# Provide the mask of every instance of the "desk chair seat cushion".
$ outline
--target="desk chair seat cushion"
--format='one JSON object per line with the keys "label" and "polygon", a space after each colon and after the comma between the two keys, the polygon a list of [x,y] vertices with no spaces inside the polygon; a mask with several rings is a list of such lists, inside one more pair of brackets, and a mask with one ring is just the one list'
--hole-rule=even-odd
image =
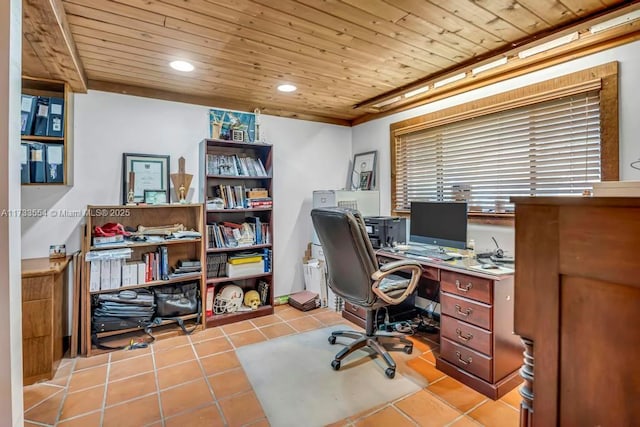
{"label": "desk chair seat cushion", "polygon": [[395,275],[392,274],[382,279],[380,283],[378,288],[387,295],[393,298],[397,298],[401,296],[404,291],[409,285],[410,279]]}

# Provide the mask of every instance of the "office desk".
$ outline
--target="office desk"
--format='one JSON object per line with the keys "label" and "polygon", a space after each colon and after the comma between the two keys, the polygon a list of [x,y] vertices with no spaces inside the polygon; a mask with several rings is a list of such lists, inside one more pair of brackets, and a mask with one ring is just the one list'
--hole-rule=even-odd
{"label": "office desk", "polygon": [[[478,262],[467,258],[450,261],[445,261],[411,257],[421,263],[423,270],[421,282],[418,286],[430,286],[439,284],[439,298],[441,306],[440,335],[440,354],[436,360],[436,368],[481,393],[493,399],[498,399],[522,381],[518,371],[522,363],[522,353],[524,348],[519,337],[513,333],[514,305],[514,285],[513,274],[503,274],[497,271],[474,268]],[[396,252],[377,251],[379,263],[405,258],[404,253]]]}
{"label": "office desk", "polygon": [[52,379],[63,354],[63,317],[64,293],[66,270],[71,257],[60,258],[60,259],[39,258],[22,260],[22,331],[23,353],[23,376],[24,386],[42,380]]}

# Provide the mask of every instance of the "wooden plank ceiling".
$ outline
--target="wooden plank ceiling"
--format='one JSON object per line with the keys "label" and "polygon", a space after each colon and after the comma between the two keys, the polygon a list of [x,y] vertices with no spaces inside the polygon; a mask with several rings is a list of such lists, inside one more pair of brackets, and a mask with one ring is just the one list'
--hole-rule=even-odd
{"label": "wooden plank ceiling", "polygon": [[[25,73],[53,78],[68,78],[51,57],[55,50],[37,49],[46,37],[38,20],[46,18],[31,11],[35,3],[62,5],[65,13],[60,29],[68,25],[75,46],[66,53],[70,58],[75,48],[81,61],[79,75],[86,74],[89,88],[135,93],[161,97],[177,93],[176,100],[192,95],[212,106],[248,110],[260,108],[263,113],[345,124],[375,110],[371,106],[355,107],[418,81],[445,74],[464,65],[469,65],[567,26],[629,2],[613,0],[231,0],[25,0],[25,45],[23,58]],[[176,59],[188,60],[196,67],[194,72],[184,73],[171,69],[167,63]],[[295,93],[279,93],[275,88],[282,83],[293,83],[299,88]]]}

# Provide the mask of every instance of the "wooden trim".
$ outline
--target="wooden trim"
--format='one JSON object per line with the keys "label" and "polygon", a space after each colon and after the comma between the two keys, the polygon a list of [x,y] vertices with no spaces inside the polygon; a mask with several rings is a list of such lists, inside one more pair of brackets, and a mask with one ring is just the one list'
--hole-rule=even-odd
{"label": "wooden trim", "polygon": [[[614,61],[605,64],[495,95],[390,124],[391,178],[391,205],[393,214],[400,214],[395,210],[396,186],[396,138],[401,135],[471,118],[519,107],[600,88],[601,136],[601,170],[602,180],[619,180],[618,82],[618,62]],[[498,224],[513,224],[512,220],[505,220],[502,215],[477,213],[472,215],[471,223]]]}
{"label": "wooden trim", "polygon": [[364,114],[352,120],[352,127],[370,121],[415,108],[457,95],[537,71],[613,48],[640,40],[640,30],[637,22],[635,26],[631,24],[627,32],[620,35],[609,35],[609,38],[597,40],[589,39],[590,43],[570,45],[571,49],[555,55],[540,58],[534,55],[536,61],[522,62],[514,61],[514,65],[511,69],[506,66],[499,68],[493,75],[489,72],[484,76],[468,77],[460,81],[447,86],[440,91],[431,89],[424,97],[409,98],[407,103],[393,107],[381,112]]}
{"label": "wooden trim", "polygon": [[[187,103],[208,106],[213,106],[243,111],[248,111],[253,112],[256,106],[251,104],[227,98],[202,96],[167,91],[163,90],[131,85],[95,80],[89,80],[88,85],[88,89],[130,95],[170,101]],[[350,126],[351,122],[348,120],[321,116],[314,113],[304,112],[297,112],[261,106],[260,107],[261,113],[278,116],[326,123],[344,126]]]}

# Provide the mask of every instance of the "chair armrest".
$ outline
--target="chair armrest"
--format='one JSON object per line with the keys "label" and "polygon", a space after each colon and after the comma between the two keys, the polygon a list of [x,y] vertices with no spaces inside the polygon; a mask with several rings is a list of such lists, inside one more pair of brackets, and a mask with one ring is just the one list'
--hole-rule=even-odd
{"label": "chair armrest", "polygon": [[[422,267],[416,260],[405,259],[388,263],[380,267],[377,271],[373,273],[371,277],[374,282],[372,286],[372,291],[381,299],[387,303],[393,305],[399,304],[407,298],[415,289],[422,273]],[[379,289],[380,282],[387,276],[398,271],[412,272],[409,284],[402,295],[396,298],[391,297]]]}

